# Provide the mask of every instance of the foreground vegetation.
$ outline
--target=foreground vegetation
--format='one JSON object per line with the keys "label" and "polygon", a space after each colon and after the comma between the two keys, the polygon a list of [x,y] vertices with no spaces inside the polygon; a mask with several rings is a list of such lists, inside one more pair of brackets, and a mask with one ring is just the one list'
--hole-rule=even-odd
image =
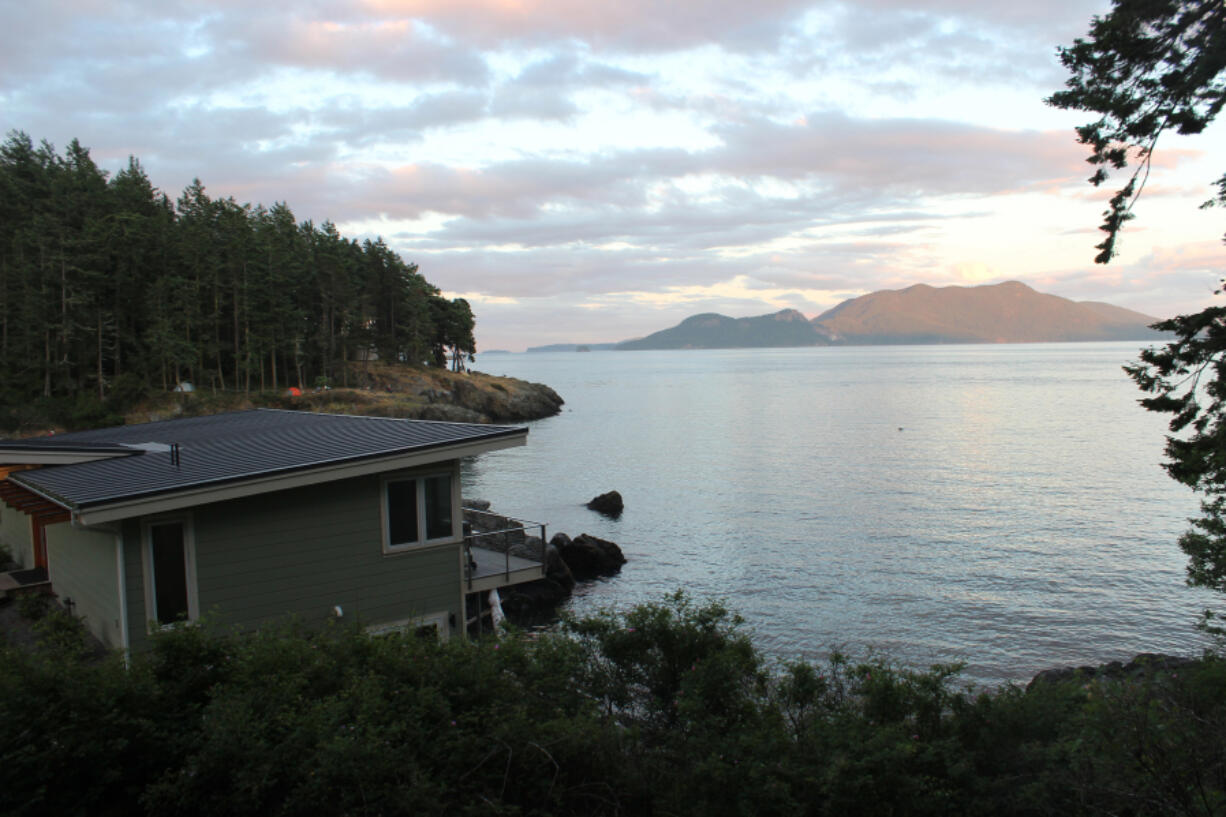
{"label": "foreground vegetation", "polygon": [[768,666],[735,617],[718,603],[696,604],[679,595],[620,615],[609,613],[566,623],[560,632],[538,638],[440,644],[406,636],[369,637],[342,627],[311,633],[288,626],[247,636],[198,626],[164,633],[126,669],[117,655],[101,660],[83,649],[78,624],[58,612],[41,618],[36,647],[4,646],[0,661],[0,783],[10,814],[278,814],[871,815],[1221,814],[1226,808],[1226,663],[1210,659],[1184,670],[1123,681],[1080,681],[978,693],[958,686],[956,667],[913,672],[879,660],[855,663],[835,654],[825,665]]}

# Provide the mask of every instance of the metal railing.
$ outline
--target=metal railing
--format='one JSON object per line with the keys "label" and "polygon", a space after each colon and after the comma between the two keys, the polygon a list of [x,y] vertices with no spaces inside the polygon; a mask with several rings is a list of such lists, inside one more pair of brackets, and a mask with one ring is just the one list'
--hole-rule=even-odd
{"label": "metal railing", "polygon": [[[504,576],[509,583],[512,570],[510,560],[512,556],[539,562],[542,578],[545,574],[547,537],[545,523],[508,517],[478,508],[463,508],[465,571],[468,589],[472,591],[476,564],[471,550],[475,546],[488,551],[502,553],[504,557]],[[531,538],[538,538],[535,555],[528,553]],[[530,530],[539,532],[539,538],[529,534]]]}

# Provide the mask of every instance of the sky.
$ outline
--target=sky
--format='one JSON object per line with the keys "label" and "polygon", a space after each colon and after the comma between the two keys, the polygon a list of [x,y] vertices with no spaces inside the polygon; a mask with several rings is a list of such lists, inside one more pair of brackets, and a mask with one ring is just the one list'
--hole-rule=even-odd
{"label": "sky", "polygon": [[5,0],[0,37],[0,131],[23,131],[60,149],[77,137],[100,166],[115,173],[136,155],[155,185],[174,198],[196,177],[213,197],[267,205],[286,201],[300,221],[333,221],[348,238],[382,237],[447,296],[468,298],[477,317],[477,350],[512,350],[551,343],[616,341],[645,335],[703,311],[741,317],[794,308],[812,317],[853,296],[917,284],[969,286],[1015,280],[1066,298],[1109,302],[1161,318],[1209,306],[1226,263],[1223,210],[1199,210],[1226,165],[1226,122],[1195,137],[1163,137],[1143,196],[1109,266],[1092,263],[1109,188],[1096,189],[1072,128],[1093,118],[1044,105],[1066,78],[1055,48],[1085,34],[1092,16],[1109,10],[1106,0],[863,0],[854,4],[821,0],[617,0],[281,0],[194,2],[187,0]]}

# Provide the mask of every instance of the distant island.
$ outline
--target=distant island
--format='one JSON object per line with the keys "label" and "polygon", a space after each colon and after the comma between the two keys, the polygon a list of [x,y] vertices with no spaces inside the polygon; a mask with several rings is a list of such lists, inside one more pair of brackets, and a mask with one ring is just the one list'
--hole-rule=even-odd
{"label": "distant island", "polygon": [[615,347],[620,350],[780,347],[809,346],[829,343],[830,339],[798,311],[789,309],[772,314],[745,318],[733,318],[713,313],[706,313],[689,317],[677,326],[657,332],[640,339],[622,342]]}
{"label": "distant island", "polygon": [[713,313],[694,315],[673,327],[614,345],[619,350],[788,347],[827,345],[1066,342],[1162,339],[1165,335],[1148,327],[1160,319],[1109,304],[1085,301],[1079,302],[1040,292],[1018,281],[976,287],[915,285],[901,290],[885,290],[850,299],[810,320],[793,308],[757,317],[733,318]]}
{"label": "distant island", "polygon": [[613,342],[608,343],[560,343],[534,347],[527,347],[526,353],[560,352],[589,351],[607,351],[615,348],[620,344]]}

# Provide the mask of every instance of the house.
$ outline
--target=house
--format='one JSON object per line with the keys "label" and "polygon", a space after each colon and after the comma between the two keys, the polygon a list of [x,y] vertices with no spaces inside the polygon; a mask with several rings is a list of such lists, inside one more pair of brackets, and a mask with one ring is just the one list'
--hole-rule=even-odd
{"label": "house", "polygon": [[339,616],[373,629],[434,627],[443,638],[464,633],[473,594],[542,577],[544,562],[482,551],[464,536],[460,495],[460,459],[526,443],[526,428],[259,409],[72,433],[35,439],[0,441],[0,539],[25,571],[0,576],[9,586],[45,581],[103,643],[120,649],[140,649],[153,630],[206,614],[246,628],[289,614],[311,623]]}

